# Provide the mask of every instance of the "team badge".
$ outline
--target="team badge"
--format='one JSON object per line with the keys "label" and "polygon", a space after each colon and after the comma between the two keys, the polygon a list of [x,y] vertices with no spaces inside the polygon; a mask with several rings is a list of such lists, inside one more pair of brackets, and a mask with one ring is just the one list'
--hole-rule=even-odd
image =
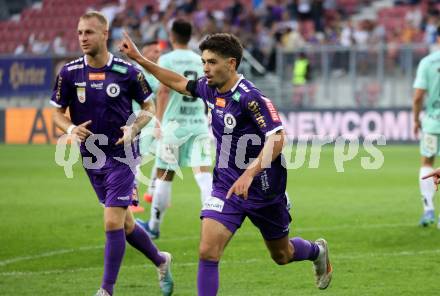
{"label": "team badge", "polygon": [[120,89],[119,85],[115,83],[112,83],[108,85],[106,89],[106,92],[108,96],[113,98],[117,97],[120,93]]}
{"label": "team badge", "polygon": [[85,87],[77,87],[77,96],[80,103],[84,103],[86,100],[86,91]]}
{"label": "team badge", "polygon": [[224,123],[227,128],[232,129],[236,126],[237,123],[235,118],[232,114],[228,113],[224,115]]}

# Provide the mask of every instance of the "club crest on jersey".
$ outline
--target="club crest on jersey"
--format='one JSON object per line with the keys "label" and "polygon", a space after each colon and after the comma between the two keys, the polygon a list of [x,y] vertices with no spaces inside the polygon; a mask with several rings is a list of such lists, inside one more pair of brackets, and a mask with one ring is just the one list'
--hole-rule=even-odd
{"label": "club crest on jersey", "polygon": [[106,92],[108,96],[113,98],[117,97],[120,93],[120,89],[119,85],[115,83],[112,83],[108,85],[106,89]]}
{"label": "club crest on jersey", "polygon": [[86,99],[86,91],[85,87],[77,87],[77,93],[78,101],[81,103],[85,103]]}
{"label": "club crest on jersey", "polygon": [[236,125],[237,123],[235,118],[232,114],[228,113],[224,115],[224,121],[225,127],[227,127],[229,129],[233,129]]}

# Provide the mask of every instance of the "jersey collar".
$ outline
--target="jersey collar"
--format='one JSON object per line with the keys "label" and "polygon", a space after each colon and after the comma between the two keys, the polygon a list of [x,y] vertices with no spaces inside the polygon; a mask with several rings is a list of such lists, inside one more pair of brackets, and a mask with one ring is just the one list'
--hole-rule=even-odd
{"label": "jersey collar", "polygon": [[235,92],[235,91],[239,84],[244,78],[244,76],[245,75],[241,74],[240,73],[238,81],[236,83],[230,90],[231,93]]}
{"label": "jersey collar", "polygon": [[[110,66],[113,60],[113,54],[109,52],[109,58],[106,64],[106,66]],[[87,59],[87,55],[84,55],[84,62],[85,66],[88,66]]]}

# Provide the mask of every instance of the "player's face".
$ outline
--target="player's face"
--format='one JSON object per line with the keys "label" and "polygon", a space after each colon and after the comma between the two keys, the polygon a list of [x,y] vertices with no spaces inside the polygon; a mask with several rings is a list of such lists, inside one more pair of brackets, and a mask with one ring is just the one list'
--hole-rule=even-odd
{"label": "player's face", "polygon": [[97,18],[90,18],[86,19],[80,19],[78,26],[78,35],[80,46],[84,54],[94,56],[106,49],[106,44],[108,37],[108,31],[103,24],[100,23]]}
{"label": "player's face", "polygon": [[161,54],[161,50],[159,46],[159,44],[151,44],[153,45],[148,45],[143,47],[142,50],[142,55],[149,60],[154,62],[156,63]]}
{"label": "player's face", "polygon": [[219,55],[209,50],[204,50],[202,53],[202,60],[204,73],[207,80],[208,86],[220,88],[228,82],[231,78],[235,72],[235,58],[226,58]]}

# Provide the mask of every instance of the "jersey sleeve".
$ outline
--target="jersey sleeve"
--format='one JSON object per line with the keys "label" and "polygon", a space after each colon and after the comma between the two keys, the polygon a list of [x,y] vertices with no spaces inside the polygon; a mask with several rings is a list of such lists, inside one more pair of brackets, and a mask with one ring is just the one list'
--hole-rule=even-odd
{"label": "jersey sleeve", "polygon": [[269,99],[257,92],[253,92],[249,94],[243,99],[245,112],[248,114],[259,129],[266,137],[271,135],[284,128],[283,126],[278,112],[270,99]]}
{"label": "jersey sleeve", "polygon": [[426,60],[422,60],[419,64],[417,71],[415,80],[413,84],[413,88],[423,89],[426,90],[428,86],[428,65],[426,62]]}
{"label": "jersey sleeve", "polygon": [[140,70],[134,69],[131,80],[130,87],[130,97],[139,104],[141,105],[151,99],[152,99],[153,95],[152,89],[146,80],[144,75]]}
{"label": "jersey sleeve", "polygon": [[186,87],[186,90],[190,92],[193,97],[199,97],[206,101],[210,99],[212,99],[213,93],[212,89],[207,85],[206,78],[202,77],[196,80],[189,80]]}
{"label": "jersey sleeve", "polygon": [[68,78],[68,72],[64,66],[56,78],[56,79],[52,94],[50,101],[51,105],[52,105],[58,108],[65,108],[69,106],[72,100],[75,90],[71,85],[71,83]]}

